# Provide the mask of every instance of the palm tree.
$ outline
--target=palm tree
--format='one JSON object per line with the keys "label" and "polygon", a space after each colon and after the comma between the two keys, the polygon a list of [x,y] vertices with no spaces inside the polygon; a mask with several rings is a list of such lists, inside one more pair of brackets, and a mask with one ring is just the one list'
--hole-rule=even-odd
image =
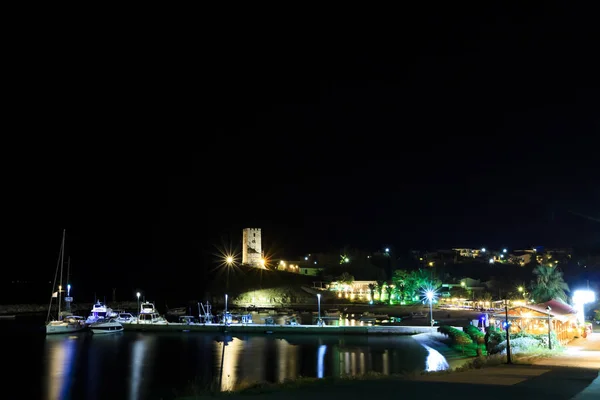
{"label": "palm tree", "polygon": [[374,293],[377,287],[377,285],[372,283],[371,282],[368,286],[368,288],[370,291],[371,300],[375,299],[374,298]]}
{"label": "palm tree", "polygon": [[536,279],[533,283],[532,297],[536,302],[541,303],[554,299],[559,299],[566,302],[567,300],[567,292],[570,290],[563,278],[563,274],[557,267],[537,266],[533,272],[536,276]]}

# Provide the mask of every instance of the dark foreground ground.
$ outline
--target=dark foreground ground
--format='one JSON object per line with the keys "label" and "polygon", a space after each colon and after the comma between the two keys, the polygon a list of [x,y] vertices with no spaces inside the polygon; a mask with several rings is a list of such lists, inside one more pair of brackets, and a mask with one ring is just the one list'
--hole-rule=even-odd
{"label": "dark foreground ground", "polygon": [[[297,400],[305,399],[316,400],[329,400],[337,398],[350,399],[363,399],[375,395],[380,398],[427,399],[462,400],[470,398],[482,398],[488,400],[523,400],[540,399],[563,400],[571,399],[578,395],[577,400],[600,399],[600,392],[596,391],[600,384],[597,370],[591,369],[513,365],[503,365],[495,367],[436,375],[425,375],[408,379],[391,379],[355,380],[307,384],[303,386],[272,391],[268,389],[262,391],[227,394],[225,398],[234,400],[251,398]],[[199,396],[183,397],[177,400],[210,398],[211,396]]]}

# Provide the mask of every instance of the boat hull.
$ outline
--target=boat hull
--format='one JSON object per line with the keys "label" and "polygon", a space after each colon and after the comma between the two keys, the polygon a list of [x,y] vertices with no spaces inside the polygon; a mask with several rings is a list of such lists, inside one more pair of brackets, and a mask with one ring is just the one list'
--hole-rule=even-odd
{"label": "boat hull", "polygon": [[66,334],[78,332],[84,330],[85,326],[80,325],[66,324],[65,325],[61,324],[47,324],[46,327],[46,335],[55,334]]}
{"label": "boat hull", "polygon": [[97,326],[90,326],[90,329],[93,334],[109,334],[122,332],[124,329],[122,325],[120,324],[114,324],[110,323],[112,324],[101,324]]}

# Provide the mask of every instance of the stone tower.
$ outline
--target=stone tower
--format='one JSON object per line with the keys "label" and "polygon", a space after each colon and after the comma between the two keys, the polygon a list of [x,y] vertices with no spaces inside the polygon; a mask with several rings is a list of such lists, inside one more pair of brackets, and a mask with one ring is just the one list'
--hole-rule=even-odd
{"label": "stone tower", "polygon": [[263,256],[262,257],[261,234],[261,228],[243,228],[242,253],[242,264],[264,269],[262,262]]}

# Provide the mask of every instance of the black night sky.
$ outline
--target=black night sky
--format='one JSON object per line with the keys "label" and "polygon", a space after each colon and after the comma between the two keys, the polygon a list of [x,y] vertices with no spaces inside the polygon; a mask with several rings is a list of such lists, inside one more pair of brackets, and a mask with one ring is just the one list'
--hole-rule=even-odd
{"label": "black night sky", "polygon": [[13,100],[13,139],[4,143],[5,210],[10,280],[53,276],[62,231],[65,227],[74,274],[78,279],[117,279],[133,286],[137,275],[152,274],[161,280],[194,277],[193,271],[209,268],[215,245],[240,242],[243,227],[262,227],[264,247],[277,256],[289,257],[348,246],[374,250],[387,246],[398,250],[457,247],[600,246],[600,224],[575,215],[571,211],[600,218],[600,125],[597,48],[592,39],[592,25],[563,10],[507,11],[489,9],[477,17],[470,14],[405,14],[393,23],[343,24],[319,33],[273,27],[181,40],[180,32],[163,41],[151,34],[130,42],[105,37],[71,38],[58,47],[46,38],[31,39],[28,58],[15,58],[14,69],[27,78]]}

